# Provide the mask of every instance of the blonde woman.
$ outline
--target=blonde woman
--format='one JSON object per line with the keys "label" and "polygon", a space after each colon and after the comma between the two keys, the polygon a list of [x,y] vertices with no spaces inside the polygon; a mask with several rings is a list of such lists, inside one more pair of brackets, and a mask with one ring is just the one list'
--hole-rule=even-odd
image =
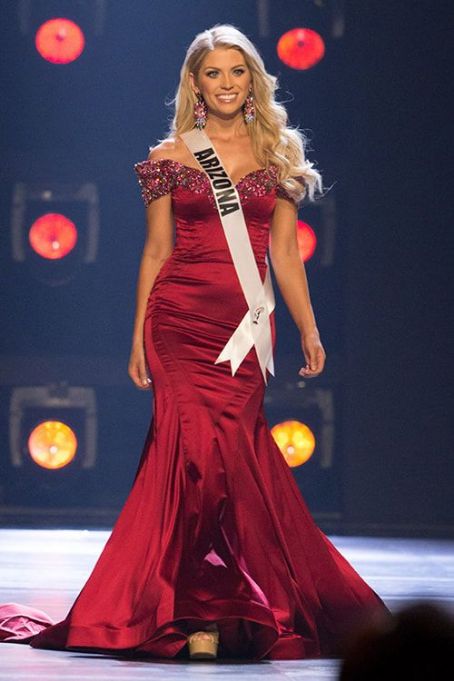
{"label": "blonde woman", "polygon": [[305,157],[303,134],[287,126],[287,111],[275,100],[276,78],[267,73],[260,55],[247,37],[232,25],[218,25],[197,35],[187,51],[175,100],[175,115],[169,132],[135,168],[146,206],[147,234],[139,271],[136,312],[128,374],[138,388],[154,390],[153,415],[133,486],[100,558],[65,620],[56,624],[35,618],[42,630],[28,639],[33,647],[82,648],[158,657],[299,659],[334,655],[340,635],[358,618],[373,611],[389,613],[385,605],[314,523],[290,470],[272,436],[263,411],[264,392],[270,374],[274,374],[273,351],[275,343],[274,303],[267,253],[269,242],[271,262],[282,296],[299,331],[306,364],[297,373],[315,379],[324,370],[325,358],[296,241],[297,204],[306,196],[312,201],[323,188],[320,174]]}

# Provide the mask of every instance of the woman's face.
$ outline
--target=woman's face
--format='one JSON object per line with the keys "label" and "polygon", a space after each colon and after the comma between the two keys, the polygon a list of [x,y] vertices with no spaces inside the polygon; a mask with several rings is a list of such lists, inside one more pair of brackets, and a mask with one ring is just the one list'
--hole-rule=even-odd
{"label": "woman's face", "polygon": [[248,94],[251,81],[251,73],[240,50],[233,48],[217,48],[207,53],[200,67],[197,85],[192,73],[190,73],[191,84],[194,92],[200,91],[210,111],[219,115],[235,115],[241,108]]}

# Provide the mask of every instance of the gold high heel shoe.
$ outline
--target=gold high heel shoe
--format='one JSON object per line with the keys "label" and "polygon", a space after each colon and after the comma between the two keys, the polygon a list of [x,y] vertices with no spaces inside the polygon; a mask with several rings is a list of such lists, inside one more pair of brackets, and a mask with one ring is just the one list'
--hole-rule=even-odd
{"label": "gold high heel shoe", "polygon": [[217,656],[217,651],[219,640],[219,632],[214,630],[210,631],[200,631],[194,632],[188,636],[189,655],[191,659],[215,659]]}

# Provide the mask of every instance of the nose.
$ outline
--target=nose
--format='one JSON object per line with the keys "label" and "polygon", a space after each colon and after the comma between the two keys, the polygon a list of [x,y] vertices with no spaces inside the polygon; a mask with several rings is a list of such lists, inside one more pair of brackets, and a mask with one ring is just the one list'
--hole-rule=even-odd
{"label": "nose", "polygon": [[224,76],[222,80],[222,88],[228,90],[232,88],[232,85],[230,84],[230,80],[229,76]]}

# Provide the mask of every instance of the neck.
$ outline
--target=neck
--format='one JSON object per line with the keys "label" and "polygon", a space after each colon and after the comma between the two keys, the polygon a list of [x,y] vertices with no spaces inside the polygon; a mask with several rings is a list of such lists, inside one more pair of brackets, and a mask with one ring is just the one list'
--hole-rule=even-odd
{"label": "neck", "polygon": [[233,117],[225,118],[221,118],[218,116],[208,114],[205,129],[207,135],[225,141],[229,141],[237,137],[242,137],[249,134],[241,110]]}

